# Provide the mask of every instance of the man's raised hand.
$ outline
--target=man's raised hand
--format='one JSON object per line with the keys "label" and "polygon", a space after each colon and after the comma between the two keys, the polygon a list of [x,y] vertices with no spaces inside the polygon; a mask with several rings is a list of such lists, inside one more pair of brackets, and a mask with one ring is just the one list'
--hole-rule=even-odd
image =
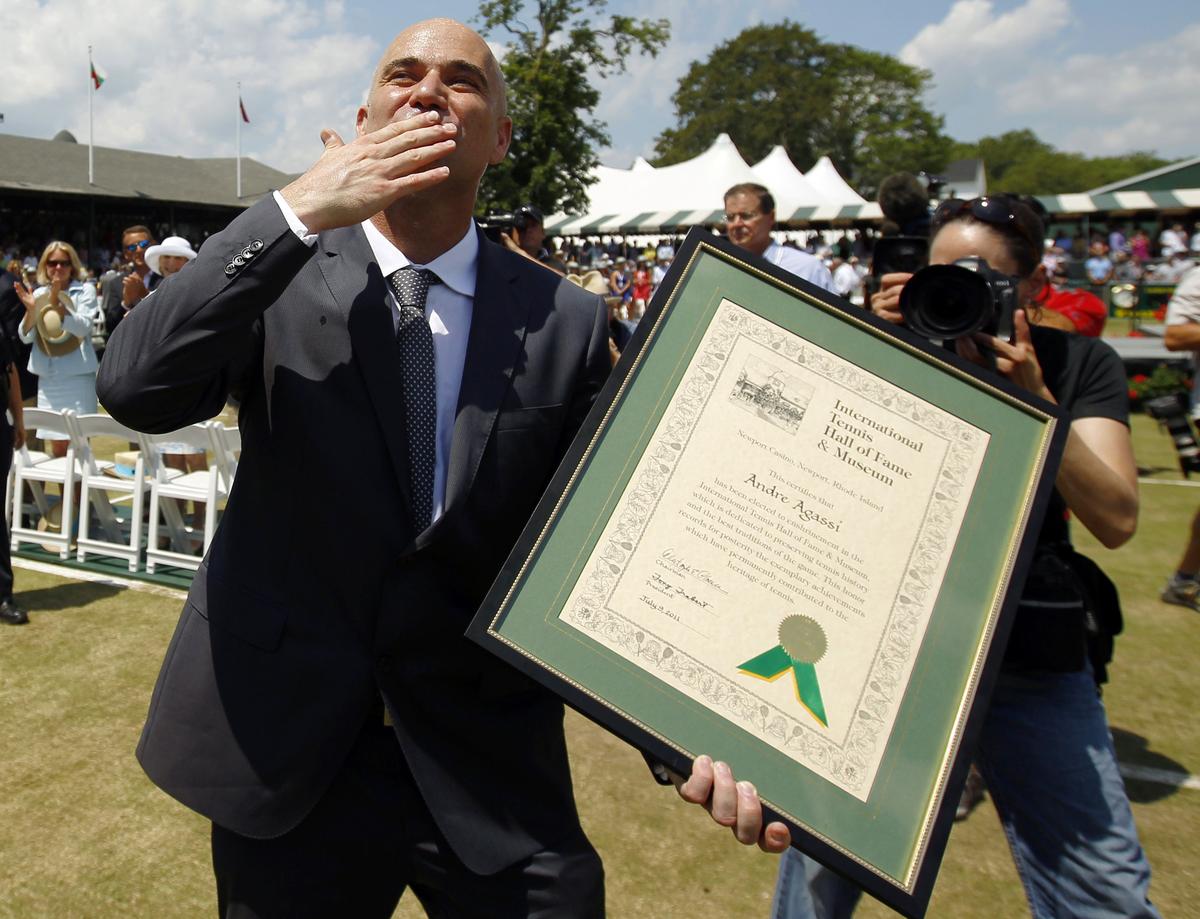
{"label": "man's raised hand", "polygon": [[427,111],[393,123],[344,143],[337,133],[327,128],[320,133],[326,149],[319,160],[305,173],[280,191],[282,196],[310,232],[357,224],[381,211],[398,198],[436,185],[449,177],[449,168],[436,162],[454,150],[457,126],[441,122],[440,112]]}

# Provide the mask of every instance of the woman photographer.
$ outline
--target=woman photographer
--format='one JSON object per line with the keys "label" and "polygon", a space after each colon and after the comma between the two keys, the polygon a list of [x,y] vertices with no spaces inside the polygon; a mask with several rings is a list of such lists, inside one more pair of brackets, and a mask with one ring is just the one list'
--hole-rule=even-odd
{"label": "woman photographer", "polygon": [[[1126,382],[1120,358],[1101,341],[1037,325],[1036,300],[1046,283],[1041,222],[1027,206],[1008,195],[942,202],[933,218],[930,263],[945,265],[966,258],[983,258],[991,268],[1020,281],[1011,342],[980,333],[955,342],[959,355],[994,369],[1027,391],[1063,407],[1071,419],[1066,445],[993,697],[984,721],[975,760],[985,778],[1006,833],[1033,916],[1158,916],[1148,899],[1149,866],[1139,842],[1088,653],[1087,589],[1069,539],[1068,512],[1110,549],[1132,538],[1138,513],[1136,470],[1128,426]],[[860,895],[856,887],[792,850],[785,854],[776,891],[775,917],[849,917]],[[870,302],[873,313],[901,323],[900,296],[910,274],[886,274]]]}

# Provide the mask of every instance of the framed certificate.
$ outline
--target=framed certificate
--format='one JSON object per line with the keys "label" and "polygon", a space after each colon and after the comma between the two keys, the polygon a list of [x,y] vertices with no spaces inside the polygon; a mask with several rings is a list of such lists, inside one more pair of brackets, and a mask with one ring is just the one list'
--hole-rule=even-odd
{"label": "framed certificate", "polygon": [[685,776],[701,752],[730,763],[736,777],[754,782],[771,816],[791,825],[794,844],[907,916],[924,914],[969,760],[1068,427],[1058,410],[949,352],[700,231],[692,232],[468,634],[563,697],[570,705]]}

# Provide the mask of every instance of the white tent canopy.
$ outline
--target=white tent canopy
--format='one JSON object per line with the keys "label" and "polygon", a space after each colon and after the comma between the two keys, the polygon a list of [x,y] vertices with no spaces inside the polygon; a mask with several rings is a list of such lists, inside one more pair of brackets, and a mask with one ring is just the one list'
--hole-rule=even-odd
{"label": "white tent canopy", "polygon": [[782,147],[777,146],[753,168],[744,161],[728,134],[721,134],[706,151],[687,161],[658,169],[639,156],[629,170],[597,165],[589,191],[589,212],[582,215],[554,214],[546,220],[546,231],[555,235],[673,231],[696,225],[711,225],[721,222],[723,191],[743,181],[765,185],[776,199],[776,217],[782,222],[857,219],[879,219],[878,206],[867,203],[846,184],[827,157],[822,157],[807,176],[795,167]]}
{"label": "white tent canopy", "polygon": [[821,193],[843,204],[852,205],[862,205],[867,203],[865,199],[851,188],[842,177],[828,156],[822,156],[806,175],[809,182]]}
{"label": "white tent canopy", "polygon": [[775,200],[777,214],[791,214],[800,208],[815,207],[836,203],[840,205],[840,201],[833,201],[815,185],[793,164],[786,151],[781,145],[776,145],[766,157],[752,167],[758,183],[769,189]]}

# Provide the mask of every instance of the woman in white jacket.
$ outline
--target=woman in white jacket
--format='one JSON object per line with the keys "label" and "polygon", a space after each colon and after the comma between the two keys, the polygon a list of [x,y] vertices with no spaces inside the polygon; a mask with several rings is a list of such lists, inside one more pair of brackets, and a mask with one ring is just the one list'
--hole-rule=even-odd
{"label": "woman in white jacket", "polygon": [[[91,340],[92,325],[99,307],[95,286],[88,280],[75,248],[64,241],[53,241],[46,246],[38,263],[37,274],[38,288],[32,292],[20,284],[15,287],[26,311],[18,331],[22,342],[33,343],[28,369],[38,377],[37,407],[53,410],[72,409],[81,414],[97,412],[96,381],[98,362]],[[38,429],[37,435],[49,442],[56,456],[65,456],[68,436],[64,431]],[[64,301],[60,294],[65,294],[70,307]]]}

